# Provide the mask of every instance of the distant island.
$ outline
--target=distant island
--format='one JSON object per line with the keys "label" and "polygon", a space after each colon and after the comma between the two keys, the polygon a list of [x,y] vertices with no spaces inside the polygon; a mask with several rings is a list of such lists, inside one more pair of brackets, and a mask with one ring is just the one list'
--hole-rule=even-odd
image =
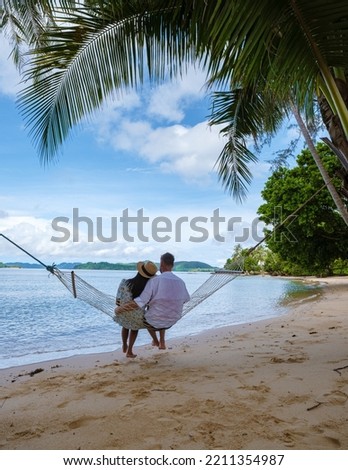
{"label": "distant island", "polygon": [[[66,262],[55,265],[60,270],[66,269],[73,270],[71,269],[96,270],[115,270],[136,271],[137,262],[125,263],[94,262],[78,263],[68,263]],[[210,272],[216,268],[204,262],[194,261],[179,261],[175,262],[174,271],[183,272]],[[0,268],[18,268],[33,269],[44,268],[39,264],[16,262],[12,262],[4,263],[0,262]]]}

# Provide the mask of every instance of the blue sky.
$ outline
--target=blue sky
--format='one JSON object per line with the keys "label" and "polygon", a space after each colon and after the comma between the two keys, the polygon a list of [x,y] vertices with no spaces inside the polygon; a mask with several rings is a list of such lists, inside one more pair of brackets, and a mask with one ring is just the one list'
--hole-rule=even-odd
{"label": "blue sky", "polygon": [[[117,100],[110,101],[91,118],[75,129],[63,147],[57,161],[46,166],[41,164],[15,103],[19,77],[8,55],[10,49],[5,40],[0,38],[0,148],[1,162],[0,231],[47,264],[69,261],[94,261],[127,262],[145,259],[157,261],[163,252],[171,251],[177,260],[196,260],[222,267],[245,228],[251,233],[254,227],[254,236],[243,237],[242,246],[253,246],[262,236],[262,224],[256,224],[257,210],[262,202],[260,193],[270,173],[268,161],[278,148],[284,148],[290,140],[292,131],[285,129],[275,140],[271,148],[265,148],[259,162],[251,167],[254,177],[247,200],[242,204],[237,203],[221,186],[214,168],[214,164],[224,144],[217,127],[208,128],[209,102],[203,90],[204,76],[202,71],[190,70],[182,80],[128,94]],[[27,256],[0,237],[0,261],[32,261]],[[237,218],[232,231],[228,221],[233,217]],[[122,219],[128,214],[134,221]],[[145,217],[140,226],[139,216]]]}

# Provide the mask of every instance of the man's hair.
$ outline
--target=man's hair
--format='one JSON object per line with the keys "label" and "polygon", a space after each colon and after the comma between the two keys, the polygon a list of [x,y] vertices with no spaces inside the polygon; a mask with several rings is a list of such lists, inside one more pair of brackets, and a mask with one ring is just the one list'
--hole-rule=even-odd
{"label": "man's hair", "polygon": [[162,262],[166,265],[170,266],[174,266],[174,256],[170,253],[166,252],[168,253],[163,254],[161,257]]}

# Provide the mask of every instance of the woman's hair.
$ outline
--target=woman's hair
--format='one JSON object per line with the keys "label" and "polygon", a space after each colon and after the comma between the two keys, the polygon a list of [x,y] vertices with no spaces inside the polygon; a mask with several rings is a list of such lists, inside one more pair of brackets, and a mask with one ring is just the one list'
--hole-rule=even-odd
{"label": "woman's hair", "polygon": [[138,273],[137,272],[136,276],[128,280],[127,281],[127,285],[129,286],[132,296],[133,299],[139,296],[145,287],[146,283],[148,282],[149,278],[145,278]]}

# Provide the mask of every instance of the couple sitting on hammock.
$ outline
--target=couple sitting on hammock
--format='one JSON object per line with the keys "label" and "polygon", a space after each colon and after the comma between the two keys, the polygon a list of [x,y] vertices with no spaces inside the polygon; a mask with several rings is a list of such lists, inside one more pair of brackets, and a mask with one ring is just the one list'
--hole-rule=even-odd
{"label": "couple sitting on hammock", "polygon": [[[165,349],[165,330],[174,325],[181,317],[184,303],[190,299],[184,281],[172,273],[174,262],[174,255],[165,252],[160,259],[160,275],[156,275],[158,267],[150,261],[137,263],[138,272],[134,278],[127,280],[123,279],[119,286],[116,298],[115,321],[122,326],[122,334],[123,352],[130,358],[137,357],[133,352],[133,346],[137,337],[139,329],[146,327],[152,338],[152,343],[160,349]],[[159,338],[156,336],[159,331]]]}

